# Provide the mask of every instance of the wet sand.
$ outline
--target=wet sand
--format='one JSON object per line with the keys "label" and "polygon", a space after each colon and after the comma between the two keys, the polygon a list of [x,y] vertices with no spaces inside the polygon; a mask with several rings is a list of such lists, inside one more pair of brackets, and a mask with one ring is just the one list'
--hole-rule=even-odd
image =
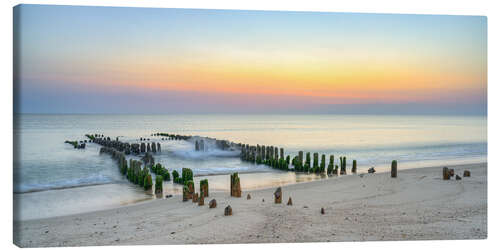
{"label": "wet sand", "polygon": [[[447,181],[441,180],[442,166],[398,171],[398,178],[391,178],[389,173],[353,175],[283,186],[283,204],[274,204],[273,195],[275,188],[248,191],[243,189],[241,198],[230,197],[228,192],[210,193],[211,197],[205,198],[205,206],[200,207],[192,202],[182,202],[180,194],[168,199],[159,199],[112,209],[67,216],[14,222],[14,243],[23,247],[110,245],[169,244],[233,243],[345,241],[394,240],[483,239],[487,237],[487,163],[451,166],[461,177],[464,169],[470,169],[472,176],[458,181],[454,179]],[[208,201],[213,198],[217,199],[218,208],[208,209]],[[233,209],[233,216],[224,216],[224,208],[229,204]],[[292,197],[293,206],[286,206],[287,197]],[[249,201],[245,198],[249,192],[252,197]],[[245,182],[245,177],[240,175],[241,183]],[[323,216],[320,212],[321,208],[326,209]]]}

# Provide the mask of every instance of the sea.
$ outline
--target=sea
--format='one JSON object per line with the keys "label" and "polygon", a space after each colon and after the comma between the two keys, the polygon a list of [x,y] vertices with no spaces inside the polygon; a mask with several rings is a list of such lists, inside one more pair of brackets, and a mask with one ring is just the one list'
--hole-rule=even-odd
{"label": "sea", "polygon": [[[14,162],[13,166],[14,220],[29,220],[83,213],[164,198],[155,196],[132,184],[121,175],[115,162],[107,155],[99,155],[100,145],[88,142],[85,149],[76,149],[65,141],[86,140],[85,134],[103,134],[113,139],[129,142],[137,142],[141,137],[160,143],[162,151],[154,155],[155,160],[171,171],[189,167],[194,171],[196,187],[200,179],[209,179],[210,192],[227,192],[229,188],[229,174],[239,172],[243,191],[288,185],[299,182],[315,181],[327,178],[343,178],[338,176],[289,172],[241,161],[237,151],[225,151],[208,146],[204,152],[196,151],[193,143],[188,141],[160,140],[154,133],[167,133],[204,136],[245,144],[274,146],[284,148],[286,155],[295,156],[300,151],[325,154],[328,163],[329,155],[334,155],[335,163],[339,165],[338,156],[346,156],[349,170],[353,159],[357,161],[358,173],[366,173],[368,168],[373,167],[379,172],[388,172],[392,160],[397,160],[399,169],[487,162],[487,116],[361,115],[225,115],[218,114],[188,115],[56,114],[14,114]],[[182,193],[182,186],[168,182],[164,182],[164,195]]]}

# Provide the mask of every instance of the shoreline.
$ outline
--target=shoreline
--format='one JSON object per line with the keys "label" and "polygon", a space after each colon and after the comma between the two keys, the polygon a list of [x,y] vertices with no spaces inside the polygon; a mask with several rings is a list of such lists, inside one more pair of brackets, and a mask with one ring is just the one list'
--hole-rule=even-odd
{"label": "shoreline", "polygon": [[[267,188],[249,191],[242,189],[242,198],[229,197],[228,192],[213,192],[205,201],[205,206],[200,207],[190,201],[182,202],[179,194],[167,199],[154,199],[105,210],[41,219],[14,221],[14,242],[22,247],[110,245],[223,243],[294,242],[386,240],[461,239],[483,239],[487,237],[487,163],[446,166],[454,168],[460,176],[465,168],[471,170],[472,176],[459,181],[453,180],[445,181],[440,178],[444,166],[407,169],[398,171],[398,178],[390,178],[386,171],[373,174],[353,175],[292,184],[283,186],[283,204],[274,204],[272,193],[276,188]],[[233,216],[223,216],[223,210],[229,203],[233,209]],[[208,203],[214,197],[217,201],[217,209],[208,209]],[[285,206],[289,196],[293,198],[293,206]],[[325,216],[318,213],[321,207],[325,208]],[[248,192],[253,197],[249,200],[245,199]]]}
{"label": "shoreline", "polygon": [[[66,215],[60,215],[49,217],[38,218],[23,220],[14,220],[14,222],[24,222],[32,220],[50,219],[62,217],[82,215],[101,211],[112,210],[124,207],[131,206],[140,205],[145,203],[154,202],[158,200],[164,200],[168,198],[155,198],[154,195],[146,194],[152,198],[137,198],[137,200],[125,202],[126,204],[114,207],[94,210],[80,213],[74,213]],[[320,177],[320,174],[311,173],[311,174],[297,172],[295,174],[307,176],[312,176],[316,179],[292,183],[287,183],[280,186],[284,187],[298,185],[314,182],[326,181],[330,179],[345,178],[354,174],[349,172],[348,174],[335,176],[324,177]],[[82,188],[99,186],[128,184],[125,182],[123,183],[106,183],[86,185],[71,187],[59,188],[19,193],[14,192],[15,195],[31,194],[41,192],[47,192],[61,190],[68,190]],[[398,172],[410,171],[416,169],[422,169],[442,167],[454,168],[472,165],[476,165],[487,164],[487,162],[480,162],[476,163],[455,164],[438,166],[429,166],[425,167],[409,168],[398,170]],[[240,172],[239,175],[244,177],[247,174],[271,174],[276,173],[283,174],[287,172],[272,169],[269,171],[262,171]],[[275,189],[275,186],[270,187],[243,189],[242,187],[242,192],[254,192]],[[225,176],[230,174],[228,172],[224,174],[219,174],[199,175],[193,177]],[[390,172],[390,170],[386,169],[375,172],[374,175],[384,174]],[[210,193],[228,193],[230,190],[215,190]],[[172,199],[176,197],[181,197],[183,194],[171,193],[172,197],[167,199]],[[369,174],[364,172],[353,175]]]}

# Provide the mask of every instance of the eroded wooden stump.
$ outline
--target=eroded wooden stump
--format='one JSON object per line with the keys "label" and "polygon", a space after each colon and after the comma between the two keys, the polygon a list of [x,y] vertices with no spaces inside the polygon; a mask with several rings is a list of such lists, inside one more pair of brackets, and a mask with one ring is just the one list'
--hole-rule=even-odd
{"label": "eroded wooden stump", "polygon": [[225,208],[224,213],[224,215],[227,216],[231,216],[232,214],[232,209],[230,205],[229,205]]}
{"label": "eroded wooden stump", "polygon": [[203,206],[204,204],[204,195],[202,191],[200,194],[200,196],[198,200],[198,204],[199,206]]}
{"label": "eroded wooden stump", "polygon": [[450,178],[450,171],[447,167],[443,167],[443,180],[449,180]]}
{"label": "eroded wooden stump", "polygon": [[276,204],[282,203],[282,191],[281,187],[278,187],[274,193],[275,201]]}
{"label": "eroded wooden stump", "polygon": [[217,207],[217,203],[215,199],[212,199],[209,203],[209,208],[216,208]]}
{"label": "eroded wooden stump", "polygon": [[230,177],[230,196],[235,197],[241,197],[241,193],[240,180],[238,176],[238,173],[233,173]]}
{"label": "eroded wooden stump", "polygon": [[469,170],[464,170],[463,177],[470,177],[470,173],[471,174]]}

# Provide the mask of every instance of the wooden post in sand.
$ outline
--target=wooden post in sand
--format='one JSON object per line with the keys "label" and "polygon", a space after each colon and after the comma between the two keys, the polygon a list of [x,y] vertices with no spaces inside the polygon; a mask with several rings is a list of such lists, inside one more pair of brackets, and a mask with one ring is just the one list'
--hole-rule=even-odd
{"label": "wooden post in sand", "polygon": [[470,177],[470,171],[468,170],[464,170],[463,177]]}
{"label": "wooden post in sand", "polygon": [[447,167],[443,167],[443,180],[448,180],[450,179],[450,175],[449,170]]}
{"label": "wooden post in sand", "polygon": [[280,159],[284,159],[284,149],[282,148],[280,148]]}
{"label": "wooden post in sand", "polygon": [[301,166],[303,163],[303,151],[299,151],[299,157],[298,158],[300,159],[298,159],[300,163]]}
{"label": "wooden post in sand", "polygon": [[397,161],[395,160],[393,160],[391,166],[391,176],[392,178],[396,178],[397,176]]}
{"label": "wooden post in sand", "polygon": [[282,191],[281,187],[278,187],[274,193],[275,201],[276,204],[278,204],[282,203]]}
{"label": "wooden post in sand", "polygon": [[351,172],[354,173],[358,172],[357,171],[357,161],[355,160],[353,160]]}
{"label": "wooden post in sand", "polygon": [[240,180],[238,176],[238,174],[237,172],[230,175],[230,196],[237,197],[241,197],[241,193]]}
{"label": "wooden post in sand", "polygon": [[204,197],[208,197],[209,196],[209,192],[208,179],[204,179],[200,181],[200,194],[203,194]]}

